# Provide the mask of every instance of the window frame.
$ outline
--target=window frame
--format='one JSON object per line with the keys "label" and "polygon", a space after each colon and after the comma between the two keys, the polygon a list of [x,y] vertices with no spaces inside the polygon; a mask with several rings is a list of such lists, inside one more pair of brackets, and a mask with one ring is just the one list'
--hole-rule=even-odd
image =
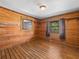
{"label": "window frame", "polygon": [[[53,33],[59,33],[59,27],[59,21],[51,21],[50,24],[50,31]],[[58,24],[58,25],[54,26],[52,26],[52,23],[54,23],[57,22]],[[54,28],[56,29],[51,28],[53,27],[57,27],[58,29]]]}
{"label": "window frame", "polygon": [[[28,31],[33,29],[33,24],[32,20],[26,19],[24,19],[23,18],[22,23],[21,27],[22,25],[22,30]],[[30,27],[23,27],[26,25],[23,23],[31,23],[30,26],[32,27],[28,28]],[[26,22],[24,22],[24,20],[28,21]],[[27,24],[27,26],[28,26],[28,25]]]}

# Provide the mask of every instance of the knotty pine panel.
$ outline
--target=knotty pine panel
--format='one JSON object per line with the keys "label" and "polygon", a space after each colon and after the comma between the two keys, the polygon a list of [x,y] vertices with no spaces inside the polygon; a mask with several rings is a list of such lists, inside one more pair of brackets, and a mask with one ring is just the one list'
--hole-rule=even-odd
{"label": "knotty pine panel", "polygon": [[[13,11],[2,7],[0,7],[0,23],[5,23],[16,24],[14,25],[9,25],[5,26],[7,25],[3,26],[0,26],[0,47],[6,47],[13,46],[17,44],[19,44],[30,41],[34,36],[35,32],[36,27],[35,29],[36,21],[36,19],[30,16],[27,16]],[[20,27],[22,27],[22,22],[20,22],[24,19],[32,20],[33,26],[32,30],[27,30],[29,31],[24,30]]]}
{"label": "knotty pine panel", "polygon": [[78,35],[77,37],[78,33],[77,35],[77,29],[78,25],[77,24],[77,20],[75,19],[71,19],[73,20],[65,20],[67,21],[66,24],[67,24],[66,27],[66,38],[67,40],[66,41],[71,44],[74,45],[77,43],[77,39]]}
{"label": "knotty pine panel", "polygon": [[[40,37],[45,38],[46,36],[45,35],[46,29],[45,31],[46,24],[46,20],[50,21],[54,21],[59,20],[63,18],[65,21],[65,35],[66,37],[65,42],[69,45],[75,46],[79,46],[79,11],[75,11],[77,12],[73,12],[69,13],[56,16],[52,17],[50,17],[41,21],[42,25],[41,29],[42,28],[41,30],[45,30],[41,33],[43,33],[43,36]],[[52,40],[56,39],[61,41],[59,32],[58,34],[54,33],[51,33],[50,39]],[[40,33],[40,35],[41,35],[41,34]]]}

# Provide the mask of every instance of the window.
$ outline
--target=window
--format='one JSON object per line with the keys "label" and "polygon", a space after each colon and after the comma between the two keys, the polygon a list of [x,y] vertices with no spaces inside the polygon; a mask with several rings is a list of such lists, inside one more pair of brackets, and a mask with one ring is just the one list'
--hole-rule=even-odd
{"label": "window", "polygon": [[32,28],[32,21],[30,20],[23,20],[22,25],[22,29],[27,30],[31,30]]}
{"label": "window", "polygon": [[59,31],[59,21],[52,21],[54,22],[50,22],[50,26],[51,32],[58,33]]}

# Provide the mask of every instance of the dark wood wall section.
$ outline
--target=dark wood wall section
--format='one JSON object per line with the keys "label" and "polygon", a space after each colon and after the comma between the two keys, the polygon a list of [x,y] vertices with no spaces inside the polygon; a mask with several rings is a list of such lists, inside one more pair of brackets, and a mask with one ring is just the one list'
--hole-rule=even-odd
{"label": "dark wood wall section", "polygon": [[[77,46],[79,46],[79,11],[74,12],[65,14],[52,17],[46,18],[48,19],[43,19],[41,22],[41,27],[40,25],[41,29],[40,34],[41,38],[47,38],[45,34],[46,32],[46,22],[56,21],[60,21],[62,18],[65,22],[65,41],[63,41],[70,45]],[[58,33],[50,33],[50,35],[49,39],[51,40],[55,40],[55,39],[60,41],[61,39],[60,38],[60,34]]]}
{"label": "dark wood wall section", "polygon": [[[31,40],[35,35],[34,36],[35,32],[35,28],[36,30],[35,25],[37,24],[36,21],[37,23],[36,19],[30,16],[28,16],[15,12],[12,11],[2,7],[0,7],[0,47],[4,47],[7,46],[5,47],[11,46],[25,42],[27,42]],[[22,21],[23,19],[30,20],[32,20],[33,27],[32,30],[23,30],[22,27]]]}

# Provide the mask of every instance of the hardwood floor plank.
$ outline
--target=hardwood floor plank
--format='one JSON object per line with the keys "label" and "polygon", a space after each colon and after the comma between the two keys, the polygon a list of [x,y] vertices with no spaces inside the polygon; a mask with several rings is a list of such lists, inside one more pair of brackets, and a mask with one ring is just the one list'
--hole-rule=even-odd
{"label": "hardwood floor plank", "polygon": [[23,48],[29,56],[30,58],[35,59],[37,56],[38,58],[38,59],[40,58],[36,55],[27,47],[27,50],[24,46]]}
{"label": "hardwood floor plank", "polygon": [[11,48],[7,50],[10,52],[11,58],[12,59],[17,59],[15,55],[15,54]]}
{"label": "hardwood floor plank", "polygon": [[6,49],[2,50],[2,59],[6,59],[6,55],[5,50]]}
{"label": "hardwood floor plank", "polygon": [[24,54],[22,54],[23,51],[17,47],[15,48],[14,48],[21,59],[25,59]]}
{"label": "hardwood floor plank", "polygon": [[21,46],[17,47],[20,49],[23,54],[25,58],[26,59],[31,59],[27,51],[25,51]]}
{"label": "hardwood floor plank", "polygon": [[17,52],[14,48],[11,48],[16,58],[17,59],[21,59],[21,58]]}
{"label": "hardwood floor plank", "polygon": [[5,51],[5,59],[10,59],[10,56],[8,52],[7,53],[7,49],[3,50]]}
{"label": "hardwood floor plank", "polygon": [[[29,48],[32,52],[39,56],[40,59],[41,59],[41,57],[44,59],[48,58],[45,56],[45,52],[42,51],[42,50],[31,46],[31,48]],[[24,47],[28,50],[25,46],[22,47]]]}
{"label": "hardwood floor plank", "polygon": [[79,59],[79,49],[70,47],[65,45],[60,44],[62,43],[53,42],[55,41],[51,42],[50,42],[42,40],[36,40],[26,43],[24,43],[24,44],[9,48],[5,49],[0,49],[0,59]]}
{"label": "hardwood floor plank", "polygon": [[1,52],[2,52],[0,48],[0,59],[1,59],[2,55],[1,57]]}
{"label": "hardwood floor plank", "polygon": [[10,53],[8,49],[5,50],[6,53],[7,59],[11,59],[11,57]]}

